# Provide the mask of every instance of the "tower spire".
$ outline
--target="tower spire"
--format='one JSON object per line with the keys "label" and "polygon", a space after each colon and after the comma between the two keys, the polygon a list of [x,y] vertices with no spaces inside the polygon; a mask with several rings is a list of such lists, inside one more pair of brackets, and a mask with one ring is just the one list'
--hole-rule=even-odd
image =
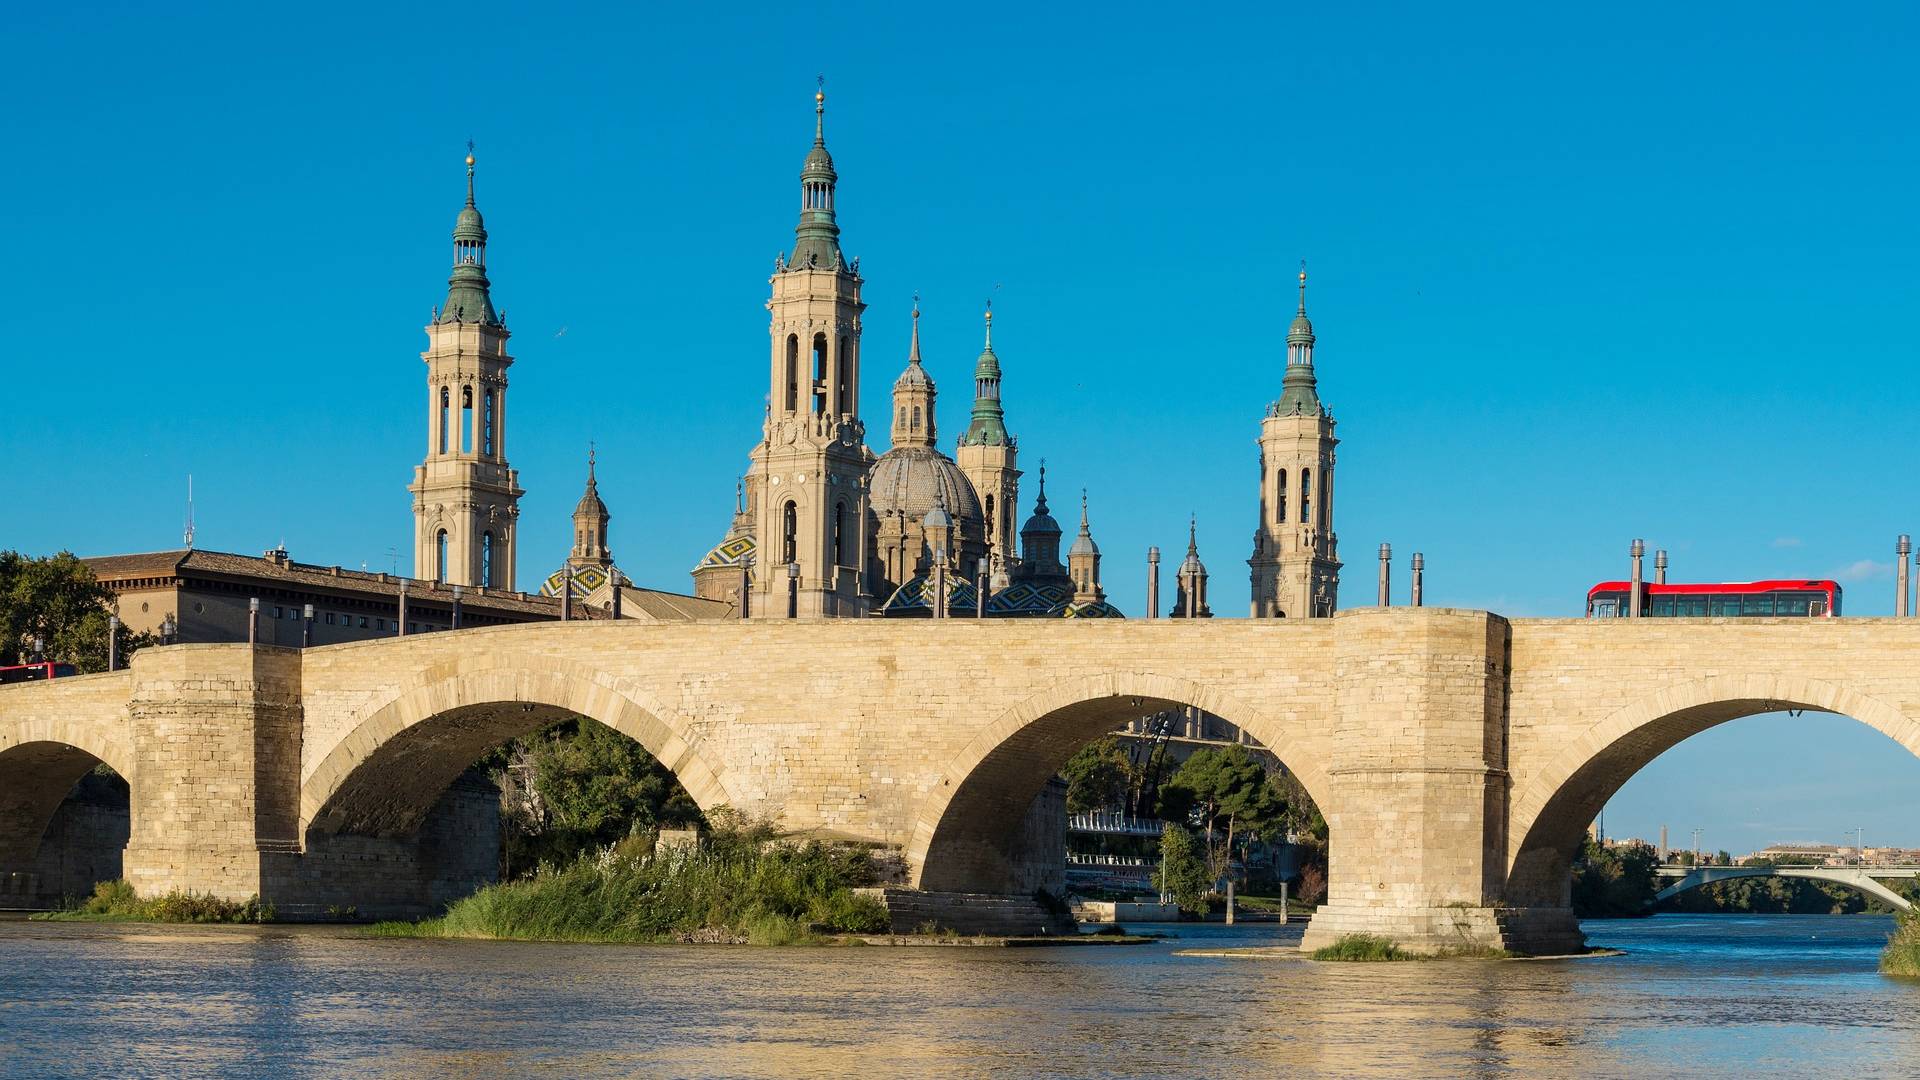
{"label": "tower spire", "polygon": [[1036,515],[1044,515],[1048,513],[1045,491],[1045,481],[1046,469],[1043,457],[1040,463],[1037,494],[1035,508]]}
{"label": "tower spire", "polygon": [[467,187],[465,203],[458,215],[453,233],[454,257],[447,298],[435,321],[477,323],[497,328],[504,326],[491,301],[489,280],[486,273],[486,249],[488,235],[475,201],[473,144],[470,139],[465,160]]}
{"label": "tower spire", "polygon": [[816,136],[802,170],[803,206],[796,232],[797,242],[787,268],[796,270],[815,269],[841,269],[844,262],[838,242],[839,230],[835,219],[834,200],[837,175],[824,141],[824,79],[822,75],[815,96]]}
{"label": "tower spire", "polygon": [[474,182],[475,168],[474,141],[470,139],[466,143],[468,152],[465,160],[467,180],[467,188],[466,207],[475,208]]}
{"label": "tower spire", "polygon": [[919,322],[921,315],[919,306],[920,298],[916,292],[913,297],[912,317],[912,330],[909,363],[913,365],[921,365],[921,356]]}
{"label": "tower spire", "polygon": [[1287,357],[1282,394],[1272,407],[1276,415],[1286,414],[1319,415],[1323,409],[1317,395],[1317,382],[1313,366],[1315,335],[1305,304],[1307,273],[1303,259],[1298,277],[1299,299],[1297,313],[1290,326],[1286,341]]}

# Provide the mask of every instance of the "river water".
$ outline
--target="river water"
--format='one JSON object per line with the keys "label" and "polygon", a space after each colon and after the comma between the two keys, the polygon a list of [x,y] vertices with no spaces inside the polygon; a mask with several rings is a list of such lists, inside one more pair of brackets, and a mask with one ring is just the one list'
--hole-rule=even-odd
{"label": "river water", "polygon": [[1593,945],[1628,949],[1626,956],[1557,961],[1352,964],[1175,955],[1181,948],[1297,942],[1300,925],[1164,926],[1179,938],[1142,946],[1062,948],[859,948],[645,947],[364,939],[343,928],[214,928],[0,922],[0,1074],[8,1076],[613,1076],[1238,1076],[1374,1074],[1404,1076],[1920,1076],[1920,985],[1881,977],[1874,967],[1892,920],[1867,916],[1665,916],[1587,925]]}

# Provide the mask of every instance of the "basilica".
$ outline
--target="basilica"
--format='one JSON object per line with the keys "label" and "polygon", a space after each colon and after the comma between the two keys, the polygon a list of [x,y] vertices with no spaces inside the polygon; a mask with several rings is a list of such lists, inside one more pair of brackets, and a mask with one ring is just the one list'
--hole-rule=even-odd
{"label": "basilica", "polygon": [[[917,299],[911,314],[905,365],[892,384],[886,452],[874,453],[860,408],[864,353],[861,263],[843,254],[836,196],[838,177],[825,137],[825,95],[814,95],[815,133],[800,174],[801,201],[794,245],[777,258],[770,280],[768,390],[761,438],[749,453],[726,532],[692,570],[693,594],[734,618],[927,617],[1114,618],[1123,615],[1106,597],[1086,492],[1080,492],[1077,530],[1070,541],[1049,508],[1045,464],[1038,469],[1030,514],[1020,517],[1020,443],[1007,424],[1001,360],[994,350],[991,307],[984,312],[970,415],[948,454],[939,444],[936,384],[922,363]],[[466,204],[457,217],[449,293],[428,324],[428,454],[413,476],[416,575],[443,582],[514,591],[520,486],[505,454],[508,329],[489,292],[485,226],[474,199],[472,154],[468,155]],[[1253,617],[1325,617],[1336,609],[1339,565],[1333,528],[1334,419],[1318,398],[1302,269],[1298,310],[1288,331],[1281,394],[1268,408],[1259,433],[1258,521],[1250,559]],[[538,590],[582,611],[617,611],[627,577],[615,566],[606,533],[610,519],[589,461],[586,490],[574,512],[572,551]],[[1205,570],[1190,526],[1188,549],[1174,576],[1173,617],[1210,617]],[[1150,553],[1149,617],[1157,616],[1158,549]]]}

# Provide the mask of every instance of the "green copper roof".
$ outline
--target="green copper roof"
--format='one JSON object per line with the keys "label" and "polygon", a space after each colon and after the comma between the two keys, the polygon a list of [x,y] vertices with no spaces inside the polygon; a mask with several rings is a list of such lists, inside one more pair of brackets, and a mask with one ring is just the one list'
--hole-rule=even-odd
{"label": "green copper roof", "polygon": [[969,430],[962,436],[961,445],[1008,445],[1012,442],[1004,424],[1004,413],[1000,396],[1001,368],[991,343],[991,327],[992,313],[989,305],[986,315],[986,332],[985,345],[976,365],[976,395]]}
{"label": "green copper roof", "polygon": [[1271,415],[1321,415],[1324,410],[1317,396],[1316,378],[1312,362],[1312,354],[1315,337],[1305,306],[1306,271],[1303,262],[1299,277],[1299,305],[1287,337],[1288,349],[1288,364],[1283,380],[1283,392],[1270,411]]}
{"label": "green copper roof", "polygon": [[803,207],[796,233],[796,244],[787,269],[839,269],[845,262],[838,243],[839,232],[833,204],[837,175],[824,142],[824,89],[816,93],[816,139],[804,162],[801,176],[803,189]]}
{"label": "green copper roof", "polygon": [[489,281],[485,269],[486,233],[483,218],[474,201],[474,160],[470,152],[467,158],[467,201],[458,215],[453,233],[455,261],[449,280],[449,290],[445,303],[436,318],[437,322],[474,322],[497,327],[503,325],[491,302]]}

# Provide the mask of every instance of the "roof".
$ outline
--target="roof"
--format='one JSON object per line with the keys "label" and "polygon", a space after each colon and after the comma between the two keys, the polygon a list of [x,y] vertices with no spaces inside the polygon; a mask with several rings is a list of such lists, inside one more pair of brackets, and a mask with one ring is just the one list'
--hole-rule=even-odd
{"label": "roof", "polygon": [[[989,593],[987,611],[988,618],[1069,618],[1124,617],[1118,609],[1105,602],[1076,605],[1072,602],[1073,589],[1068,585],[1053,582],[1037,583],[1016,581],[1009,586]],[[931,615],[932,583],[929,575],[919,575],[904,584],[882,604],[878,614],[889,617],[927,617]],[[959,575],[950,575],[947,580],[949,614],[955,618],[974,617],[979,604],[976,583]]]}
{"label": "roof", "polygon": [[[83,560],[103,583],[166,576],[185,578],[195,576],[243,580],[327,592],[397,597],[404,581],[411,602],[452,602],[451,587],[441,583],[395,575],[250,556],[196,549],[181,550],[97,557]],[[465,609],[520,616],[527,621],[559,618],[559,598],[475,587],[462,587],[461,603]],[[632,606],[660,618],[692,619],[721,617],[732,608],[723,602],[639,588],[623,592],[623,607]]]}

